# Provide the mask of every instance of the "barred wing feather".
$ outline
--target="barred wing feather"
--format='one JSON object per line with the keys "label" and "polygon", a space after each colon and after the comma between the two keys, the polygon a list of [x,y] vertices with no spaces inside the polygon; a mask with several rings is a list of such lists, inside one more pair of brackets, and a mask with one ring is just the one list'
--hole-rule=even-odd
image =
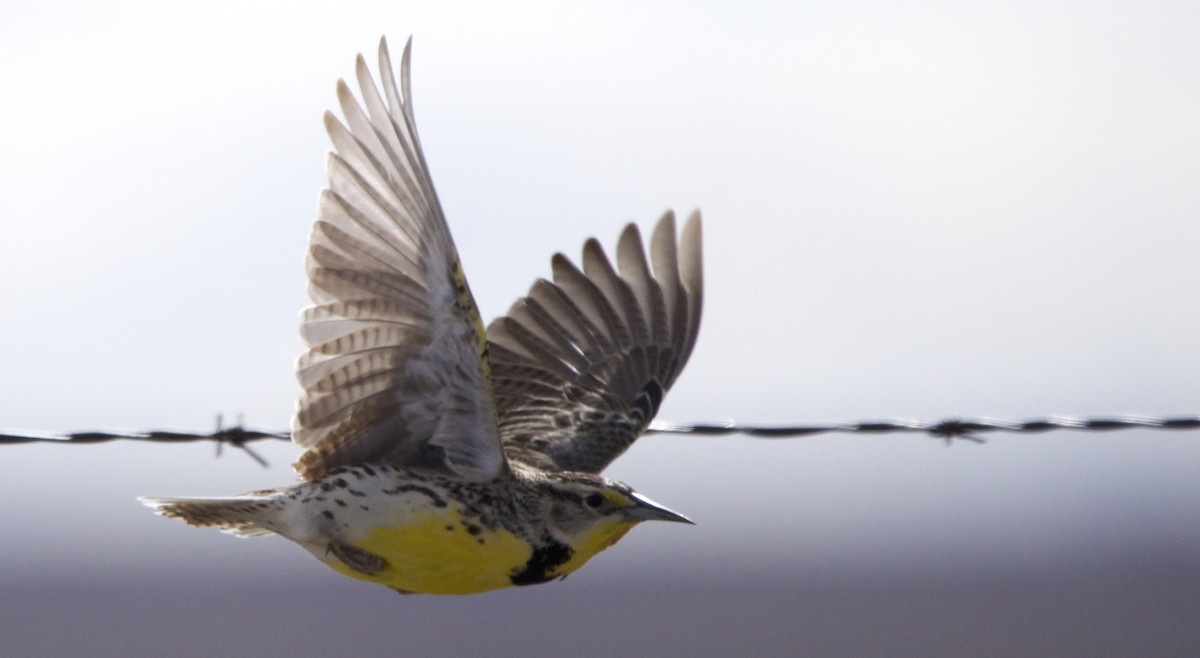
{"label": "barred wing feather", "polygon": [[383,95],[378,91],[361,54],[355,67],[363,101],[361,107],[342,80],[336,88],[346,125],[327,112],[325,124],[336,151],[329,156],[329,188],[322,192],[306,265],[313,305],[302,312],[301,333],[308,348],[296,366],[303,392],[293,422],[293,441],[307,449],[295,466],[303,478],[315,479],[339,466],[362,463],[385,463],[446,470],[471,481],[488,481],[501,473],[505,462],[498,438],[484,331],[423,158],[412,112],[409,73],[411,39],[402,56],[400,89],[396,84],[385,39],[378,49]]}
{"label": "barred wing feather", "polygon": [[677,243],[673,213],[667,213],[656,226],[651,239],[649,262],[637,226],[629,225],[619,237],[615,268],[595,238],[585,243],[581,269],[560,253],[552,259],[553,282],[540,279],[506,314],[489,325],[488,336],[500,434],[507,457],[546,468],[599,473],[637,439],[653,417],[692,352],[698,331],[702,306],[701,221],[698,211],[690,217]]}

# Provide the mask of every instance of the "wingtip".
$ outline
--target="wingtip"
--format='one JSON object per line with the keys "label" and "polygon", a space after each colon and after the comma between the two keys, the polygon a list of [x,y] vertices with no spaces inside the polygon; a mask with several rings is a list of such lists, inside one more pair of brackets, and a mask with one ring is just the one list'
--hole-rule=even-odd
{"label": "wingtip", "polygon": [[[378,50],[380,55],[390,59],[390,46],[386,35],[381,35]],[[405,42],[402,53],[404,57],[407,57],[411,49],[413,41],[413,36],[409,35]]]}
{"label": "wingtip", "polygon": [[698,236],[702,230],[702,214],[700,209],[696,207],[689,215],[684,228],[685,233],[689,231],[689,227],[693,226],[696,228],[692,229]]}
{"label": "wingtip", "polygon": [[403,49],[401,59],[401,68],[404,73],[406,78],[409,70],[411,57],[413,39],[411,35],[410,35]]}
{"label": "wingtip", "polygon": [[689,216],[682,230],[680,241],[684,253],[695,253],[698,265],[702,250],[703,241],[702,236],[702,220],[700,210],[695,210]]}

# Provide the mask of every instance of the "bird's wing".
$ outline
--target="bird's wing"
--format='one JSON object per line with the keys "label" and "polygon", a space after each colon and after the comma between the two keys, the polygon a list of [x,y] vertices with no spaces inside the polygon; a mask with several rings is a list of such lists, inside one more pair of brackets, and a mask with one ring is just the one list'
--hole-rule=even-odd
{"label": "bird's wing", "polygon": [[585,242],[581,269],[560,253],[552,259],[553,282],[541,280],[503,316],[487,328],[501,438],[508,458],[548,468],[599,473],[637,439],[657,412],[664,395],[686,363],[696,341],[702,306],[701,220],[698,211],[690,217],[677,243],[674,214],[666,213],[651,235],[649,262],[637,226],[628,225],[619,239],[615,268],[595,238]]}
{"label": "bird's wing", "polygon": [[385,39],[379,49],[382,97],[359,54],[356,72],[364,103],[360,107],[343,80],[338,82],[338,97],[347,126],[327,112],[324,123],[335,147],[328,160],[329,188],[322,192],[306,264],[312,305],[302,312],[301,333],[308,349],[297,362],[298,378],[303,390],[293,422],[293,441],[306,449],[295,466],[303,478],[312,480],[341,465],[383,463],[448,470],[468,480],[486,481],[500,474],[504,465],[491,390],[485,333],[429,175],[415,127],[409,77],[411,38],[403,53],[398,90]]}

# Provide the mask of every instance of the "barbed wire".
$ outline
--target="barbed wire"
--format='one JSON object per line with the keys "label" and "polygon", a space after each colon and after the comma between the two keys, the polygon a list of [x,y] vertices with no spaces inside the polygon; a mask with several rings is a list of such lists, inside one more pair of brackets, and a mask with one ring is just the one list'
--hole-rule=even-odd
{"label": "barbed wire", "polygon": [[933,423],[901,420],[860,422],[845,424],[797,426],[750,425],[734,423],[686,424],[652,423],[647,432],[691,434],[715,436],[733,434],[743,434],[759,438],[794,438],[823,433],[923,433],[949,442],[957,438],[979,443],[985,442],[978,434],[991,432],[1040,433],[1057,430],[1109,431],[1123,429],[1170,429],[1175,430],[1200,429],[1200,416],[1171,417],[1120,416],[1108,418],[1091,418],[1055,417],[1023,421],[1010,421],[995,419],[946,419]]}
{"label": "barbed wire", "polygon": [[[722,436],[738,434],[765,439],[789,439],[828,433],[882,434],[887,433],[923,433],[950,443],[957,438],[981,444],[985,441],[979,434],[995,432],[1024,433],[1041,433],[1058,430],[1105,431],[1129,429],[1182,430],[1200,429],[1200,416],[1158,417],[1136,416],[1118,416],[1103,418],[1053,417],[1022,421],[1009,421],[989,418],[975,419],[951,418],[932,423],[909,420],[872,421],[838,424],[806,425],[774,425],[742,424],[735,421],[687,424],[666,422],[651,423],[646,432],[656,434],[681,434],[701,436]],[[264,467],[269,463],[247,444],[267,439],[290,440],[290,431],[262,429],[244,426],[240,418],[236,425],[225,427],[222,416],[218,416],[216,430],[206,433],[171,430],[119,430],[56,432],[0,430],[0,445],[42,442],[64,444],[91,444],[121,440],[169,443],[211,441],[216,443],[218,457],[225,445],[242,450]]]}
{"label": "barbed wire", "polygon": [[216,455],[221,456],[224,445],[242,450],[262,466],[270,466],[267,461],[250,447],[248,443],[265,439],[291,440],[291,433],[286,430],[269,430],[244,426],[241,419],[233,426],[225,426],[223,416],[217,415],[216,428],[213,432],[204,433],[174,430],[107,430],[60,432],[53,432],[18,430],[0,430],[0,445],[29,443],[92,444],[122,440],[167,443],[178,443],[204,441],[216,442]]}

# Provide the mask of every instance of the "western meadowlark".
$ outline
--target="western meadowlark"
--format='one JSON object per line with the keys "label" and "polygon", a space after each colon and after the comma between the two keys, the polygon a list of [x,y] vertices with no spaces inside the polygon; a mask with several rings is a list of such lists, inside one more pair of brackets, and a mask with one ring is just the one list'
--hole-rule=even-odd
{"label": "western meadowlark", "polygon": [[283,535],[341,574],[411,593],[464,594],[563,578],[644,520],[691,521],[599,473],[642,434],[695,346],[702,297],[701,222],[694,212],[677,241],[671,212],[659,221],[650,240],[649,262],[637,227],[629,224],[620,236],[614,267],[595,238],[585,242],[581,269],[559,253],[552,260],[553,282],[540,280],[506,314],[484,329],[425,164],[412,110],[409,71],[411,38],[405,48],[397,87],[385,38],[378,47],[382,97],[361,54],[356,67],[362,106],[342,80],[336,89],[346,125],[327,112],[324,123],[335,148],[328,161],[329,187],[321,193],[306,263],[312,305],[302,312],[301,333],[308,348],[296,364],[302,392],[293,422],[293,441],[306,449],[296,464],[302,483],[228,498],[144,498],[158,514],[244,536]]}

